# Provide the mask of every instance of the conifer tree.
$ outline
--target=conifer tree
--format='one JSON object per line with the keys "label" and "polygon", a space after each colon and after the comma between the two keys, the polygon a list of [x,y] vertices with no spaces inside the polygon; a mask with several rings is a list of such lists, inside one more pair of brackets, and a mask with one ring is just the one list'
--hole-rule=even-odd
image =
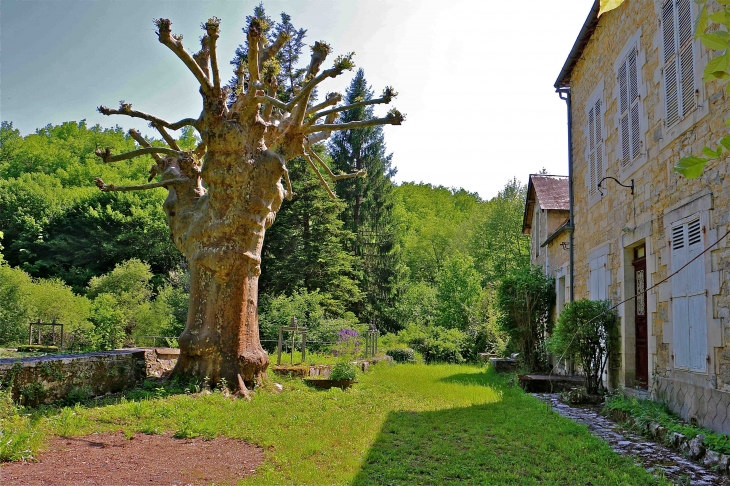
{"label": "conifer tree", "polygon": [[[382,330],[393,330],[392,311],[394,304],[394,290],[398,260],[395,245],[396,236],[393,220],[393,177],[396,171],[392,164],[392,154],[387,155],[382,126],[371,126],[364,128],[345,130],[333,135],[328,145],[334,168],[346,173],[366,171],[365,177],[338,181],[336,185],[337,192],[346,202],[346,207],[341,216],[345,224],[356,236],[351,250],[354,255],[361,258],[362,270],[362,287],[366,298],[356,310],[362,320],[374,319]],[[354,105],[373,100],[373,92],[368,86],[363,70],[359,69],[346,92],[346,104]],[[357,122],[371,118],[373,114],[373,105],[355,107],[340,114],[340,123]],[[391,88],[386,88],[383,98],[397,95]]]}

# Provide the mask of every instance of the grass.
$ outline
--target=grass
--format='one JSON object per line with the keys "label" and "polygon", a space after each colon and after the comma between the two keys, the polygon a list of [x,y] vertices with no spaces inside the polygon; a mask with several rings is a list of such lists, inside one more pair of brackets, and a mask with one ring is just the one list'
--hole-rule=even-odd
{"label": "grass", "polygon": [[27,458],[38,450],[44,440],[54,436],[75,436],[94,432],[169,433],[179,437],[230,437],[248,441],[265,448],[266,459],[255,475],[239,484],[592,484],[666,484],[612,451],[609,446],[589,434],[585,427],[566,420],[529,395],[506,384],[505,379],[482,367],[449,365],[380,365],[358,378],[358,384],[350,390],[317,391],[304,386],[300,380],[284,380],[284,393],[260,390],[250,402],[226,398],[222,393],[169,395],[173,391],[152,385],[108,404],[39,409],[27,415],[28,410],[7,411],[9,406],[0,404],[0,457],[6,460]]}

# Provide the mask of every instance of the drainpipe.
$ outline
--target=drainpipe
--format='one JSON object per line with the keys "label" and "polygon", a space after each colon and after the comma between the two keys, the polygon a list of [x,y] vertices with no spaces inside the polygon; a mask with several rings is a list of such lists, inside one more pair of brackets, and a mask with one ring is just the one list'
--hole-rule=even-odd
{"label": "drainpipe", "polygon": [[573,172],[572,116],[571,101],[571,94],[570,87],[561,87],[556,89],[561,99],[566,101],[567,111],[568,145],[568,155],[569,197],[569,222],[566,228],[569,233],[569,266],[570,284],[569,301],[574,302],[574,231],[575,227],[574,220]]}

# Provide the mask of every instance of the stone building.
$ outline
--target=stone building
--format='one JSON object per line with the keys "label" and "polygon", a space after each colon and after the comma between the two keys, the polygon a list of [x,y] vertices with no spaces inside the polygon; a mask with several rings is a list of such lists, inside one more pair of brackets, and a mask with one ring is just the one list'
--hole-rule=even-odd
{"label": "stone building", "polygon": [[730,237],[725,237],[730,223],[727,159],[709,163],[700,179],[688,179],[673,171],[674,164],[683,156],[702,153],[704,145],[714,146],[729,131],[724,122],[730,115],[730,106],[723,85],[703,80],[703,68],[717,52],[706,49],[692,34],[701,7],[691,0],[627,0],[618,8],[599,17],[596,0],[554,85],[568,104],[574,221],[573,270],[575,298],[609,299],[615,303],[621,319],[622,348],[621,368],[614,372],[610,382],[666,402],[686,419],[693,419],[714,430],[730,434],[730,286]]}
{"label": "stone building", "polygon": [[570,282],[568,268],[568,234],[567,229],[569,221],[569,181],[567,176],[560,176],[540,174],[531,174],[529,178],[523,222],[523,234],[531,235],[531,245],[530,254],[531,264],[541,267],[545,274],[555,278],[557,301],[556,312],[560,313],[569,293]]}

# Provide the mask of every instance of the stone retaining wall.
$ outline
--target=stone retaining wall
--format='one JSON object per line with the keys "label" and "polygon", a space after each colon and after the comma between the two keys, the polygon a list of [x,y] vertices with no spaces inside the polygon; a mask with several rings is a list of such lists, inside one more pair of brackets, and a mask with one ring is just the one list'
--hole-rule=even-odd
{"label": "stone retaining wall", "polygon": [[120,350],[74,355],[56,355],[37,357],[0,359],[0,384],[11,387],[13,399],[24,405],[32,406],[51,403],[67,399],[82,399],[107,393],[120,391],[143,381],[147,375],[146,371],[145,350],[139,349]]}

